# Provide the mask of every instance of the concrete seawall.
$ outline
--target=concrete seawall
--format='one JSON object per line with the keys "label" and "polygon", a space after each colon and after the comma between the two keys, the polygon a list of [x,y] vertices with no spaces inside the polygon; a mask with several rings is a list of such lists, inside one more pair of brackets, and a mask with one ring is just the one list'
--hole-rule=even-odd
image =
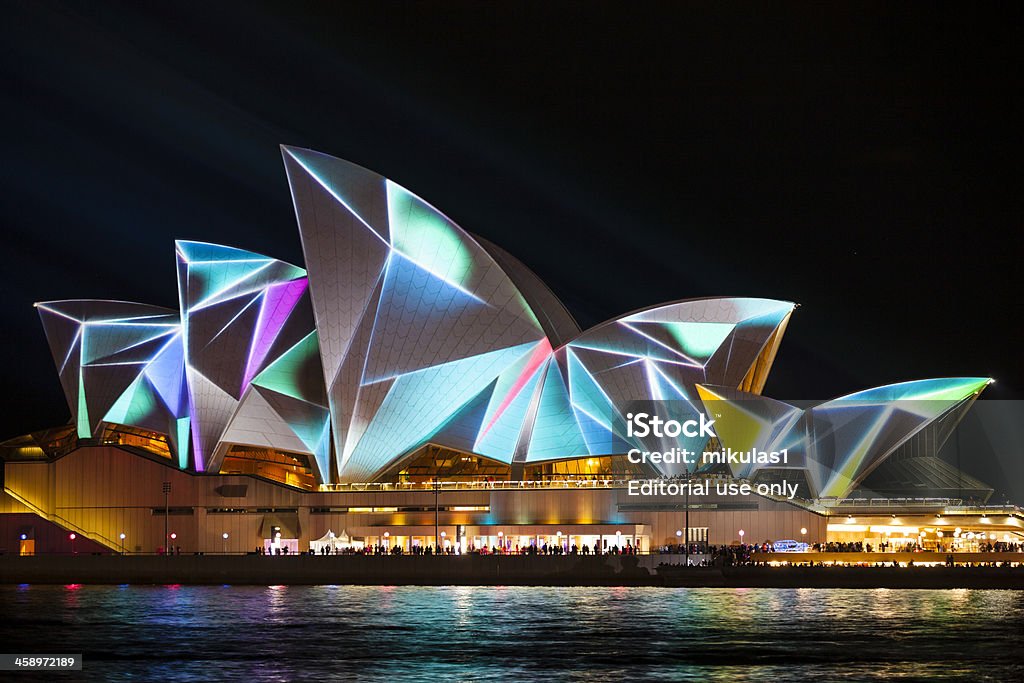
{"label": "concrete seawall", "polygon": [[498,556],[474,555],[435,557],[421,556],[285,556],[281,557],[214,555],[165,557],[100,555],[52,556],[7,556],[0,556],[0,583],[87,584],[231,584],[235,585],[318,584],[391,585],[559,585],[777,587],[1000,588],[1024,589],[1024,567],[805,567],[659,568],[662,563],[679,563],[683,557],[670,555],[626,556]]}

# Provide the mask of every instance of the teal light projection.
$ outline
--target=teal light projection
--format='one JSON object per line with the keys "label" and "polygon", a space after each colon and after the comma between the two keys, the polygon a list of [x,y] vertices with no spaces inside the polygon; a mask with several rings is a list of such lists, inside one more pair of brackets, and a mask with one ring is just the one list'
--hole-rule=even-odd
{"label": "teal light projection", "polygon": [[173,451],[188,453],[176,441],[173,423],[188,411],[181,397],[181,333],[178,313],[170,309],[128,302],[95,300],[69,300],[38,303],[36,307],[40,315],[80,439],[94,436],[102,423],[118,423],[167,434]]}
{"label": "teal light projection", "polygon": [[[877,465],[924,430],[950,416],[959,421],[969,406],[992,380],[987,378],[968,377],[919,380],[878,387],[838,398],[804,410],[786,404],[725,387],[698,386],[706,410],[716,418],[719,437],[723,446],[741,452],[754,448],[765,451],[789,450],[791,460],[788,467],[806,470],[813,497],[824,499],[840,499],[849,495]],[[737,476],[750,477],[758,470],[775,466],[747,466],[734,472]],[[935,439],[932,448],[937,452],[951,432],[951,425]]]}
{"label": "teal light projection", "polygon": [[[381,478],[424,445],[432,443],[513,466],[583,457],[621,455],[630,450],[703,449],[708,437],[640,438],[627,435],[625,414],[634,402],[665,401],[689,411],[715,411],[723,445],[771,444],[790,448],[817,496],[844,496],[869,470],[921,430],[977,397],[987,379],[922,380],[867,390],[805,411],[759,396],[795,304],[771,299],[734,297],[682,300],[634,311],[582,331],[562,304],[529,268],[496,245],[469,234],[417,195],[372,171],[312,150],[282,147],[306,268],[238,248],[186,240],[176,241],[179,311],[117,301],[60,301],[37,304],[77,433],[87,439],[105,422],[134,425],[166,434],[180,467],[216,471],[235,444],[307,454],[317,481],[363,482]],[[664,463],[650,474],[679,475],[685,466]],[[738,467],[733,476],[756,477],[757,467]]]}
{"label": "teal light projection", "polygon": [[[252,381],[314,328],[309,310],[300,305],[306,295],[308,283],[305,270],[279,260],[236,248],[200,242],[178,240],[176,244],[178,271],[179,299],[182,310],[185,376],[188,390],[190,425],[196,469],[218,471],[228,446],[223,438],[230,424],[256,408],[243,406]],[[254,441],[260,431],[243,430]],[[263,408],[266,396],[251,398]],[[306,441],[298,441],[308,447],[302,452],[313,453]],[[294,413],[294,405],[284,409]]]}

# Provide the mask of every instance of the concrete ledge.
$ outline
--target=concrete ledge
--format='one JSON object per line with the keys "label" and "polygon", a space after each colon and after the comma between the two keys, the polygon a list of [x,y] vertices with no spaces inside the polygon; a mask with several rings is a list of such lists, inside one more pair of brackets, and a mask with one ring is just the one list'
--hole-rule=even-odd
{"label": "concrete ledge", "polygon": [[1024,567],[908,567],[661,567],[662,563],[681,562],[681,556],[663,555],[635,556],[328,556],[241,556],[219,555],[189,556],[39,556],[0,556],[0,583],[85,584],[109,584],[358,585],[553,585],[778,587],[933,588],[1024,588]]}

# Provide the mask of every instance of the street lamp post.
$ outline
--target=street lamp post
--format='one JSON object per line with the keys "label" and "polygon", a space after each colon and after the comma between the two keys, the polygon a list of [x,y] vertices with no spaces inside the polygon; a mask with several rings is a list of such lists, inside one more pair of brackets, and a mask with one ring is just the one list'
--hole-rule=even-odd
{"label": "street lamp post", "polygon": [[229,533],[225,531],[222,535],[223,541],[224,539],[224,543],[225,555],[228,551],[228,545]]}
{"label": "street lamp post", "polygon": [[164,549],[165,555],[167,554],[168,538],[169,503],[169,495],[171,488],[171,483],[166,481],[162,483],[162,488],[165,499],[164,531]]}
{"label": "street lamp post", "polygon": [[123,531],[119,536],[121,544],[121,548],[122,554],[123,556],[125,553],[125,546],[124,542],[125,542],[126,535]]}
{"label": "street lamp post", "polygon": [[684,544],[684,566],[689,566],[689,540],[690,536],[689,509],[690,483],[690,472],[688,464],[686,467],[686,481],[685,504],[685,521],[684,525],[685,529]]}
{"label": "street lamp post", "polygon": [[441,542],[438,534],[439,522],[439,494],[440,484],[439,480],[435,479],[433,485],[435,496],[435,554],[439,554],[440,552]]}
{"label": "street lamp post", "polygon": [[71,542],[71,544],[72,554],[75,554],[75,541],[77,537],[77,535],[73,532],[69,534],[69,538]]}

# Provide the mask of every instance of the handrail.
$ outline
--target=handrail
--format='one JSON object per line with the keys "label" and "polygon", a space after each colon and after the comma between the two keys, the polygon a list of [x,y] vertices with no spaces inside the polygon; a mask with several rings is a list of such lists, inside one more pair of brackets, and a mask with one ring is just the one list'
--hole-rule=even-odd
{"label": "handrail", "polygon": [[905,505],[934,506],[958,506],[963,505],[962,499],[933,497],[876,497],[866,498],[823,498],[819,499],[822,503],[831,507],[873,507],[878,506],[883,507],[890,506],[894,504]]}
{"label": "handrail", "polygon": [[890,508],[894,506],[936,508],[941,508],[943,513],[1004,514],[1010,516],[1019,516],[1024,515],[1024,509],[1012,504],[990,505],[965,503],[962,499],[921,497],[892,497],[890,498],[855,498],[833,499],[827,498],[819,499],[819,503],[824,509],[849,508],[862,508],[885,507]]}
{"label": "handrail", "polygon": [[592,488],[599,489],[626,488],[630,480],[603,478],[601,479],[577,479],[534,481],[469,481],[421,482],[380,482],[321,484],[318,490],[322,492],[409,491],[424,491],[429,492],[437,489],[441,491],[462,490],[503,490]]}
{"label": "handrail", "polygon": [[49,513],[19,494],[5,486],[3,491],[28,508],[35,514],[70,531],[101,544],[114,551],[119,551],[121,546],[115,542],[98,533],[87,530],[54,513]]}

